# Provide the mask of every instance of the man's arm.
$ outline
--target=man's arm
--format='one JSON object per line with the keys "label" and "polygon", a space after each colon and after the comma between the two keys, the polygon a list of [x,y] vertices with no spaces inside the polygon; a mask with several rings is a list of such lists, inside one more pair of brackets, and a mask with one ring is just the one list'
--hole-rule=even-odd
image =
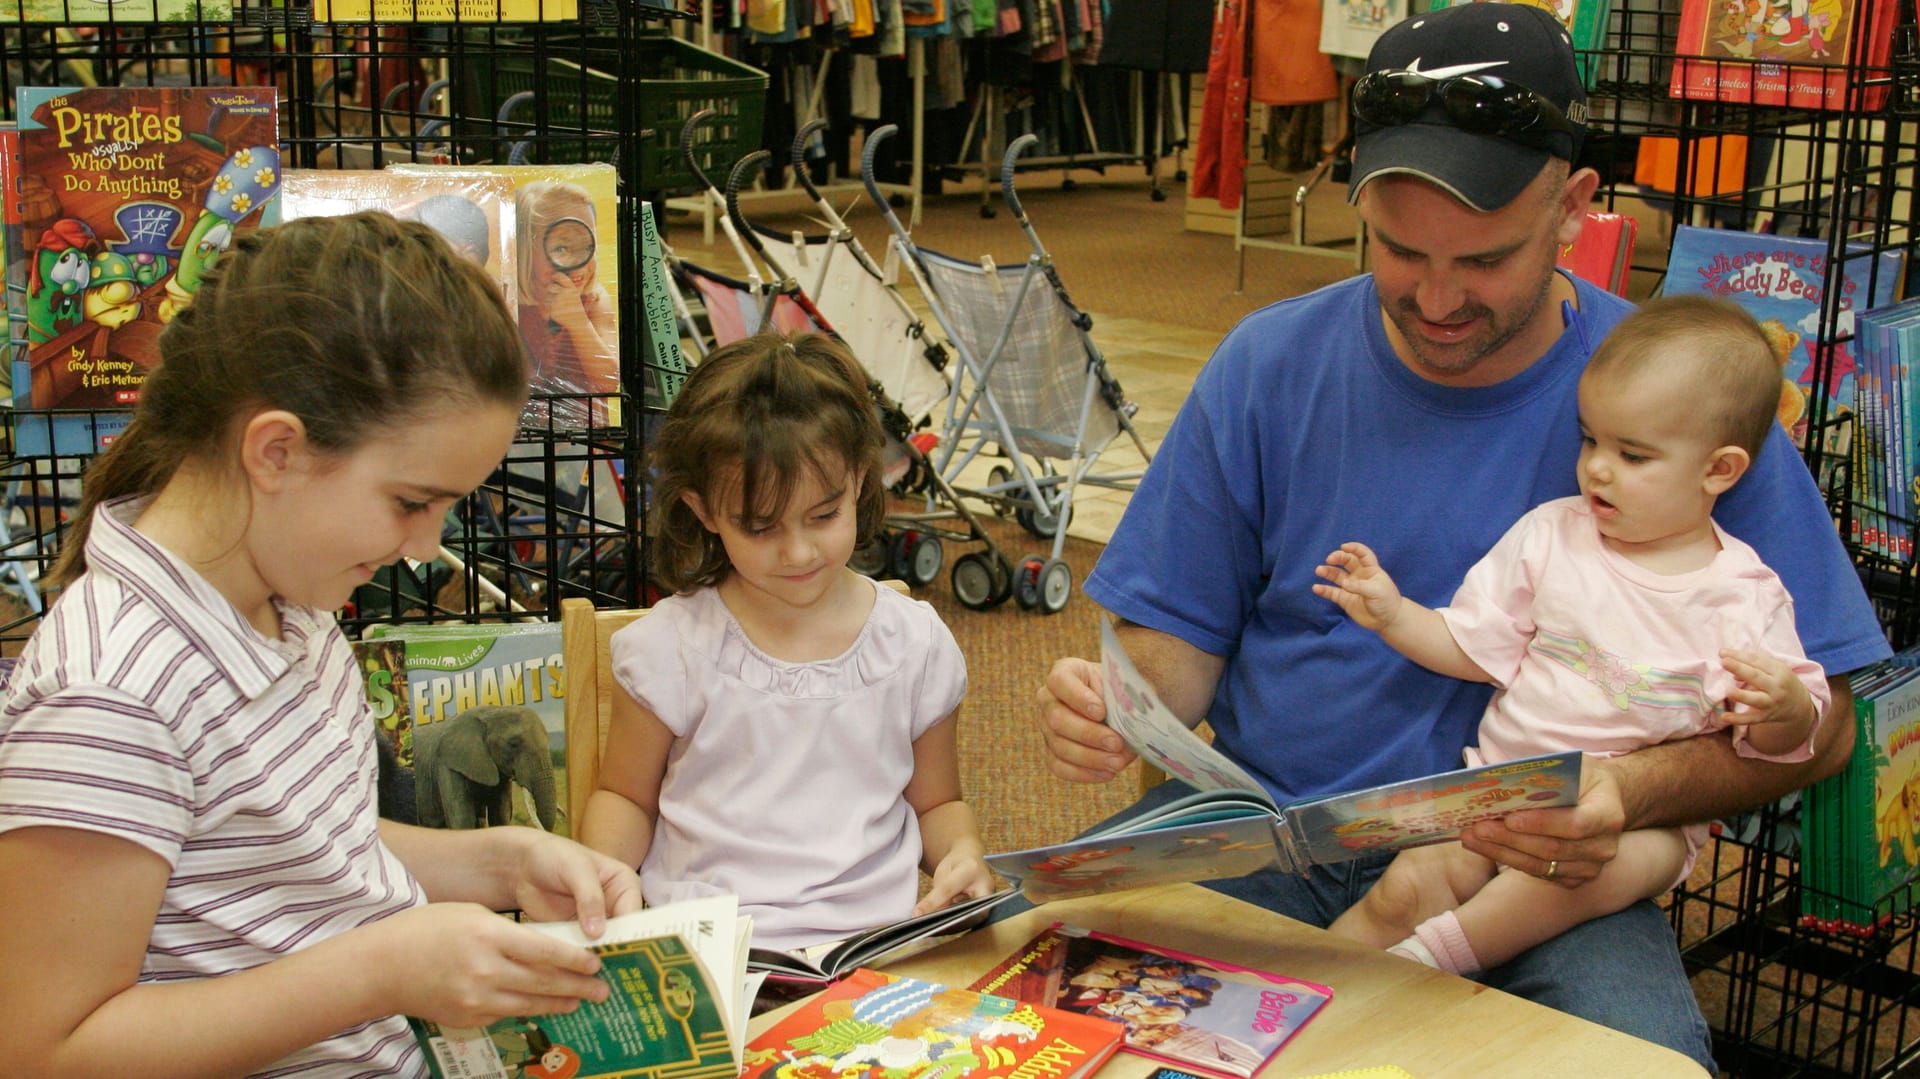
{"label": "man's arm", "polygon": [[[1106,726],[1099,664],[1082,658],[1066,657],[1056,661],[1038,695],[1038,725],[1049,751],[1048,767],[1057,777],[1076,782],[1107,782],[1135,758],[1120,735]],[[1198,725],[1207,713],[1225,665],[1225,658],[1200,650],[1176,636],[1123,621],[1116,623],[1116,634],[1131,661],[1171,711],[1190,728]]]}
{"label": "man's arm", "polygon": [[1812,759],[1792,764],[1741,757],[1734,750],[1727,731],[1657,745],[1588,765],[1594,773],[1576,807],[1521,811],[1471,826],[1462,836],[1464,846],[1495,861],[1538,876],[1554,866],[1556,880],[1573,885],[1593,878],[1616,853],[1619,833],[1630,828],[1664,827],[1707,821],[1756,808],[1842,770],[1851,756],[1855,737],[1854,704],[1847,675],[1829,676],[1832,703],[1815,731]]}

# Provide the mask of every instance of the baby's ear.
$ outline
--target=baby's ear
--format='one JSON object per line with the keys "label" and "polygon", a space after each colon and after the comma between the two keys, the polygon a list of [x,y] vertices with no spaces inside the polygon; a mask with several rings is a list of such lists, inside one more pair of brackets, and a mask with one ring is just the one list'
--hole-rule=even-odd
{"label": "baby's ear", "polygon": [[1727,445],[1713,450],[1709,457],[1704,478],[1704,486],[1708,493],[1717,496],[1726,492],[1741,478],[1751,465],[1751,455],[1742,447]]}

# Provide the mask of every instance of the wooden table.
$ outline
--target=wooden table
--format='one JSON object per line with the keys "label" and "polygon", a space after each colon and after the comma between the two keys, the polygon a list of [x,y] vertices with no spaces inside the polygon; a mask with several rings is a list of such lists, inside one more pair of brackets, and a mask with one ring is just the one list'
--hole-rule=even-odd
{"label": "wooden table", "polygon": [[[886,966],[889,972],[966,986],[1052,922],[1060,921],[1325,984],[1334,989],[1333,999],[1259,1074],[1262,1079],[1284,1079],[1379,1065],[1398,1065],[1417,1079],[1480,1079],[1498,1076],[1700,1077],[1706,1073],[1689,1059],[1669,1049],[1394,956],[1194,885],[1175,885],[1051,903],[965,935],[938,948]],[[1121,1052],[1099,1071],[1099,1079],[1143,1079],[1159,1065],[1145,1058]],[[749,1031],[756,1035],[786,1008],[755,1019]]]}

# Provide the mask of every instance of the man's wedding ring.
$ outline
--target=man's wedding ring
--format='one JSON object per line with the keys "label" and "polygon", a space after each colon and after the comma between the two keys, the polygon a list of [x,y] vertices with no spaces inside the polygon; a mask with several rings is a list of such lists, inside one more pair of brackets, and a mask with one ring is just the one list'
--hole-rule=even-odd
{"label": "man's wedding ring", "polygon": [[1550,860],[1542,876],[1542,879],[1550,881],[1556,878],[1558,868],[1558,864],[1557,860]]}

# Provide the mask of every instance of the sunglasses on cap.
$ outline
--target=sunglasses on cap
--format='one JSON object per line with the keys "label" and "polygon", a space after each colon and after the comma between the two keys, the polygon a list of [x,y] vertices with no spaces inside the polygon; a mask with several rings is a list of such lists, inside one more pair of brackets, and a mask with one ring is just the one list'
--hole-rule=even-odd
{"label": "sunglasses on cap", "polygon": [[1562,109],[1529,88],[1493,77],[1469,75],[1438,79],[1410,71],[1377,71],[1364,75],[1355,85],[1352,95],[1353,114],[1362,122],[1377,127],[1393,127],[1417,122],[1431,104],[1438,103],[1452,126],[1471,133],[1529,140],[1552,134],[1566,135],[1577,150],[1586,128],[1570,120]]}

